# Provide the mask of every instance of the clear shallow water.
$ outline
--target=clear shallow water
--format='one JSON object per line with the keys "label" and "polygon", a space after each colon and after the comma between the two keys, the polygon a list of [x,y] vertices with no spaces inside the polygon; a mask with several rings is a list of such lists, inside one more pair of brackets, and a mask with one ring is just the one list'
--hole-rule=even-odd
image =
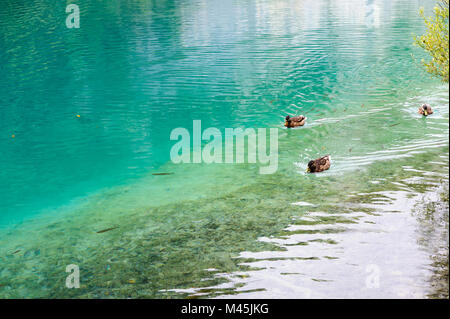
{"label": "clear shallow water", "polygon": [[[440,204],[435,188],[448,183],[448,89],[429,77],[413,61],[410,54],[423,55],[412,47],[412,34],[424,31],[414,1],[285,1],[215,2],[177,1],[164,4],[148,1],[131,4],[82,2],[80,30],[65,29],[64,3],[32,2],[25,7],[13,2],[0,8],[0,89],[2,116],[0,120],[0,146],[6,156],[0,157],[0,190],[1,252],[0,295],[6,297],[180,297],[192,296],[281,297],[415,297],[444,296],[449,286],[438,289],[445,278],[445,255],[448,251],[448,205]],[[201,119],[203,127],[281,127],[285,114],[307,114],[309,123],[299,130],[280,130],[279,172],[270,176],[259,175],[255,165],[172,165],[169,161],[170,131],[176,127],[192,128],[192,120]],[[333,154],[332,170],[313,176],[303,174],[308,160],[324,153]],[[82,289],[74,291],[64,288],[66,264],[78,263],[82,271]],[[368,290],[366,266],[375,264],[381,272],[380,288]],[[416,113],[417,106],[424,102],[432,104],[437,112],[425,120]],[[151,172],[174,172],[168,176],[151,176]],[[101,234],[95,232],[110,227],[119,227]],[[425,3],[428,11],[434,3]]]}

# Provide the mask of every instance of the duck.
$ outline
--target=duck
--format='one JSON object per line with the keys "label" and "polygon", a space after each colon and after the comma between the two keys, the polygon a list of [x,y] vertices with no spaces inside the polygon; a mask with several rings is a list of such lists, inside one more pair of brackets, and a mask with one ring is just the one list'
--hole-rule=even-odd
{"label": "duck", "polygon": [[306,117],[302,115],[293,117],[290,117],[288,114],[285,119],[285,123],[284,126],[290,128],[294,127],[303,126],[304,125],[306,121]]}
{"label": "duck", "polygon": [[424,104],[418,109],[418,113],[424,115],[422,116],[427,116],[433,113],[433,112],[429,104]]}
{"label": "duck", "polygon": [[329,169],[331,164],[331,159],[330,155],[326,155],[324,156],[319,158],[308,162],[307,173],[312,173],[321,172]]}

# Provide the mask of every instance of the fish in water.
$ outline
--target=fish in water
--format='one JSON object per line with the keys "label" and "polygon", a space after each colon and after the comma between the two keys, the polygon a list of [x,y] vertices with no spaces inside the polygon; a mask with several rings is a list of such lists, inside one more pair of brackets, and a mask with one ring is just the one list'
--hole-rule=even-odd
{"label": "fish in water", "polygon": [[167,175],[171,175],[175,173],[152,173],[152,175],[159,176]]}
{"label": "fish in water", "polygon": [[424,104],[418,109],[418,113],[422,115],[427,116],[431,114],[433,114],[433,112],[429,104]]}
{"label": "fish in water", "polygon": [[304,125],[306,121],[306,117],[302,115],[294,117],[291,118],[288,114],[285,119],[285,125],[283,126],[290,128]]}
{"label": "fish in water", "polygon": [[102,233],[113,230],[119,228],[117,227],[113,227],[105,229],[95,232],[98,233]]}
{"label": "fish in water", "polygon": [[320,158],[313,160],[309,161],[307,169],[307,172],[312,173],[321,172],[329,169],[331,164],[331,159],[329,155],[327,155]]}
{"label": "fish in water", "polygon": [[22,249],[20,249],[16,250],[16,251],[11,254],[14,254],[19,253],[21,250]]}

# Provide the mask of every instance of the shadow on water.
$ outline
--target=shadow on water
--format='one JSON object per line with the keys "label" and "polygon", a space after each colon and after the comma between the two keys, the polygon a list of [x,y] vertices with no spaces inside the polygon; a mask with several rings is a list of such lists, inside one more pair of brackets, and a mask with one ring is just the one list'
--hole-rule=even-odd
{"label": "shadow on water", "polygon": [[431,265],[430,288],[427,297],[444,299],[449,297],[449,252],[448,248],[449,244],[449,187],[448,182],[440,187],[435,193],[424,196],[422,202],[416,206],[415,215],[420,225],[420,232],[419,242],[430,255]]}

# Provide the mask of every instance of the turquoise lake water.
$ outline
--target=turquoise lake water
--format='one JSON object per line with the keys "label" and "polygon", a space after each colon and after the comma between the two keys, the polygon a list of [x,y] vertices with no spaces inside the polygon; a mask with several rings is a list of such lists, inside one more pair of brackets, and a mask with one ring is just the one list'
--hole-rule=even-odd
{"label": "turquoise lake water", "polygon": [[[413,34],[423,34],[424,26],[418,12],[421,5],[430,14],[434,1],[325,1],[81,1],[80,29],[66,29],[65,1],[41,1],[9,1],[0,7],[0,264],[0,297],[166,298],[181,297],[363,297],[412,298],[448,296],[448,198],[442,202],[440,193],[448,193],[448,87],[424,73],[419,61],[426,55],[413,45]],[[260,175],[257,164],[174,164],[170,162],[171,131],[179,126],[192,131],[193,120],[201,120],[203,128],[279,128],[279,160],[276,174]],[[331,153],[333,161],[330,171],[317,175],[304,174],[308,160]],[[65,265],[80,264],[82,288],[74,290],[65,288]],[[307,115],[307,125],[289,131],[282,126],[285,115]],[[434,115],[422,119],[416,108],[426,102],[435,109]],[[374,270],[381,275],[380,287],[372,288],[365,280]],[[172,175],[151,175],[165,171]]]}

